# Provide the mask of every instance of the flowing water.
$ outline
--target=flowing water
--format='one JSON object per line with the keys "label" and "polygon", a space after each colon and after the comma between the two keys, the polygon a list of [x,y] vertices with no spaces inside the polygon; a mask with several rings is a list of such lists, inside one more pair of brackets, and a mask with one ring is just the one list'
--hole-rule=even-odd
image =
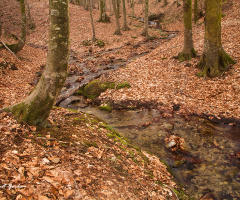
{"label": "flowing water", "polygon": [[[187,190],[198,200],[205,195],[214,199],[230,199],[238,200],[240,196],[240,127],[221,124],[215,124],[205,119],[195,116],[186,119],[178,115],[171,117],[165,117],[163,113],[155,109],[144,109],[119,111],[115,110],[110,113],[105,111],[100,111],[98,108],[89,106],[89,107],[77,109],[79,110],[94,115],[106,121],[121,134],[128,139],[134,144],[158,156],[169,164],[172,169],[177,180],[184,185]],[[173,150],[176,144],[164,141],[172,135],[174,135],[184,139],[185,142],[183,150]]]}

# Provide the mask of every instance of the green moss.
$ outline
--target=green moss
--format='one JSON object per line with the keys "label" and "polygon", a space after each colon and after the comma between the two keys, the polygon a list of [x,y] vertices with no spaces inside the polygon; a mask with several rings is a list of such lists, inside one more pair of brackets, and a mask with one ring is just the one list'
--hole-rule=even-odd
{"label": "green moss", "polygon": [[129,83],[127,82],[122,83],[118,84],[116,88],[117,90],[123,88],[130,88],[131,87]]}
{"label": "green moss", "polygon": [[177,57],[178,57],[179,62],[188,61],[186,60],[191,60],[192,57],[196,57],[196,52],[194,48],[192,50],[191,48],[191,53],[188,53],[180,52]]}
{"label": "green moss", "polygon": [[82,43],[83,46],[90,46],[92,43],[92,41],[90,40],[83,40]]}
{"label": "green moss", "polygon": [[88,147],[92,147],[92,146],[96,148],[98,148],[98,146],[94,140],[93,142],[86,140],[84,140],[83,143],[84,146]]}
{"label": "green moss", "polygon": [[97,46],[101,48],[105,46],[105,42],[101,40],[97,40],[95,43],[95,46]]}
{"label": "green moss", "polygon": [[105,104],[103,105],[102,105],[98,107],[99,109],[104,111],[111,112],[112,109],[110,105],[109,104]]}
{"label": "green moss", "polygon": [[77,94],[85,96],[85,97],[93,100],[97,98],[100,94],[108,89],[114,89],[115,87],[115,83],[111,82],[101,82],[98,80],[94,80],[85,86],[81,88],[76,92]]}
{"label": "green moss", "polygon": [[107,133],[105,134],[110,138],[114,138],[115,136],[113,134]]}

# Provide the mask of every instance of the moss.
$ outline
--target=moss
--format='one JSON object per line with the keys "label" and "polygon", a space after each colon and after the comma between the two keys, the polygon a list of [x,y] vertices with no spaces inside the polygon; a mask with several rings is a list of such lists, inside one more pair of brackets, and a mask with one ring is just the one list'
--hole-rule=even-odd
{"label": "moss", "polygon": [[91,82],[84,87],[81,88],[76,92],[77,94],[85,96],[85,97],[93,100],[97,98],[100,94],[108,89],[112,89],[115,88],[115,83],[111,82],[100,82],[99,80],[95,80]]}
{"label": "moss", "polygon": [[86,140],[84,140],[83,143],[84,146],[88,147],[92,147],[92,146],[96,148],[98,148],[98,146],[94,140],[93,142]]}
{"label": "moss", "polygon": [[82,43],[83,46],[90,46],[92,43],[92,41],[90,40],[83,40]]}
{"label": "moss", "polygon": [[105,46],[105,42],[101,40],[97,40],[95,43],[95,46],[97,46],[101,48]]}
{"label": "moss", "polygon": [[123,88],[130,88],[131,87],[129,83],[127,82],[122,83],[118,84],[116,88],[117,90]]}
{"label": "moss", "polygon": [[109,104],[105,104],[103,105],[102,105],[98,107],[99,109],[104,111],[111,112],[112,109],[110,105]]}
{"label": "moss", "polygon": [[109,133],[106,133],[106,135],[110,138],[114,138],[114,135]]}
{"label": "moss", "polygon": [[188,53],[180,52],[177,57],[178,57],[179,62],[188,61],[186,60],[191,60],[192,57],[196,57],[197,53],[196,55],[196,52],[194,48],[192,50],[191,48],[191,53]]}

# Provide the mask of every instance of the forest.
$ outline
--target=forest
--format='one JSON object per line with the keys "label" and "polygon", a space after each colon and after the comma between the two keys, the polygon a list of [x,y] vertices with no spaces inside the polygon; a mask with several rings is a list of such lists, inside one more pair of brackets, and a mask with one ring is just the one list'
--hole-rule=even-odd
{"label": "forest", "polygon": [[0,199],[37,199],[41,200],[54,199],[171,199],[199,199],[203,200],[238,199],[240,195],[240,114],[240,4],[239,0],[10,0],[1,0],[0,5],[0,167]]}

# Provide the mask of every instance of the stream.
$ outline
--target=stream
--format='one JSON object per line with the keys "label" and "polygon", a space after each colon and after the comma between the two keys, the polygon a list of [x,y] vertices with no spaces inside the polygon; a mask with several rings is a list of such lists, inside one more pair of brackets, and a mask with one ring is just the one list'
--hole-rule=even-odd
{"label": "stream", "polygon": [[[73,74],[68,77],[65,86],[62,90],[56,104],[62,107],[75,109],[90,114],[92,114],[102,119],[137,146],[147,151],[156,155],[170,166],[176,178],[191,194],[196,199],[209,199],[236,200],[240,200],[240,127],[238,126],[214,123],[197,116],[189,116],[188,118],[174,114],[170,118],[164,112],[154,108],[150,109],[144,108],[132,110],[114,110],[111,112],[101,111],[97,107],[86,105],[84,97],[75,95],[74,94],[78,89],[101,75],[120,68],[126,66],[126,64],[139,57],[145,55],[150,51],[159,45],[165,40],[161,40],[150,41],[143,44],[133,45],[131,48],[127,43],[126,47],[131,51],[143,47],[139,53],[130,55],[128,59],[122,60],[110,56],[109,63],[100,59],[106,54],[120,50],[120,48],[107,50],[98,55],[87,55],[84,63],[80,62],[74,55],[70,55],[70,64],[76,65],[83,72]],[[88,67],[88,63],[96,63],[94,70]]]}
{"label": "stream", "polygon": [[[96,107],[89,106],[84,108],[78,108],[79,111],[94,115],[104,120],[122,135],[127,138],[135,145],[156,155],[169,164],[177,180],[197,199],[199,199],[204,196],[214,199],[219,199],[238,200],[240,196],[240,127],[221,124],[216,124],[197,116],[193,116],[186,120],[182,117],[175,114],[173,118],[166,118],[161,111],[154,109],[149,109],[125,110],[124,111],[114,110],[110,113],[105,111],[101,111]],[[166,144],[165,139],[173,135],[183,138],[185,142],[183,151],[173,151],[169,148],[170,142]],[[72,105],[71,108],[77,108]]]}

